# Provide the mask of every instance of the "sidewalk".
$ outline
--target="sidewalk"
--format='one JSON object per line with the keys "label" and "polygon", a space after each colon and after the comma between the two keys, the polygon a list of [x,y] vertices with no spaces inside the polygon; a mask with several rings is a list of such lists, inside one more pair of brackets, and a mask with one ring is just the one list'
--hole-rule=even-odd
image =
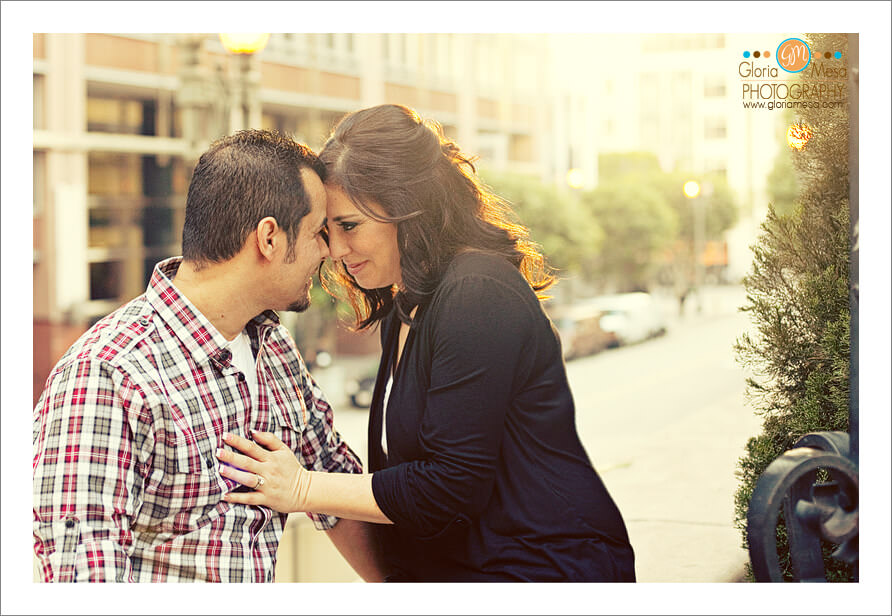
{"label": "sidewalk", "polygon": [[[639,582],[674,583],[721,583],[745,581],[745,566],[749,559],[747,551],[741,547],[742,533],[733,526],[733,495],[740,484],[736,474],[737,461],[743,454],[746,441],[761,431],[761,419],[746,405],[744,396],[745,380],[741,373],[739,391],[714,400],[698,412],[672,422],[656,437],[637,444],[633,463],[628,468],[604,469],[605,480],[623,512],[636,553],[636,573]],[[670,332],[710,332],[707,324],[721,319],[738,318],[743,329],[749,322],[737,309],[745,302],[744,290],[738,286],[707,286],[699,297],[695,292],[687,300],[680,315],[676,297],[666,295],[658,296]],[[738,369],[729,347],[726,369]]]}

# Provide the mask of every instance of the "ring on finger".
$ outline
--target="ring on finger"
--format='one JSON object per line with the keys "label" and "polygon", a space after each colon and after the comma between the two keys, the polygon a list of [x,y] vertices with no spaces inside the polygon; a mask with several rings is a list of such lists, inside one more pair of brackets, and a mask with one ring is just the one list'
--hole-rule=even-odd
{"label": "ring on finger", "polygon": [[257,477],[257,481],[255,485],[252,489],[257,490],[264,485],[265,481],[263,477],[258,474]]}

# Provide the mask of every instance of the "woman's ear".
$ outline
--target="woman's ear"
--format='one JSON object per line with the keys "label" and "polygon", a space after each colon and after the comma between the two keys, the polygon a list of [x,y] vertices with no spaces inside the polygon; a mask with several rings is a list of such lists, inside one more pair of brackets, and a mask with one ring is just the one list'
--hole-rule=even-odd
{"label": "woman's ear", "polygon": [[272,261],[281,240],[281,231],[275,218],[271,217],[264,217],[258,224],[256,230],[256,240],[259,253],[268,261]]}

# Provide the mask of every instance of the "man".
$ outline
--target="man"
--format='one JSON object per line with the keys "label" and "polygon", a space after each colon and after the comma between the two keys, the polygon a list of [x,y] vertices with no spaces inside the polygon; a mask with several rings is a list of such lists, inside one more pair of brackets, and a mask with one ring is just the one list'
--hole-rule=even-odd
{"label": "man", "polygon": [[[250,437],[252,430],[273,432],[293,449],[306,468],[336,472],[361,473],[360,461],[334,429],[331,409],[306,368],[292,340],[272,310],[304,311],[309,305],[312,275],[328,254],[325,213],[324,167],[309,149],[273,132],[251,130],[221,139],[202,155],[194,171],[188,193],[182,243],[183,256],[157,263],[146,292],[98,322],[67,351],[50,375],[34,413],[33,503],[35,548],[46,581],[196,581],[273,582],[276,552],[287,517],[264,507],[231,504],[221,500],[224,493],[241,487],[222,476],[215,454],[225,431]],[[367,581],[383,578],[363,523],[310,514],[317,528],[325,530],[348,561]]]}

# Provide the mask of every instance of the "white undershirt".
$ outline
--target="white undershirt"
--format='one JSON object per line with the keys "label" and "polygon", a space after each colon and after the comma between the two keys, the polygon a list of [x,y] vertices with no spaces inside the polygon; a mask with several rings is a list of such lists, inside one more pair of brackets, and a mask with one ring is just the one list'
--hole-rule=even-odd
{"label": "white undershirt", "polygon": [[389,398],[393,381],[392,373],[388,379],[385,390],[383,402],[382,415],[381,447],[386,457],[388,453],[386,434],[386,415]]}
{"label": "white undershirt", "polygon": [[244,374],[253,406],[256,404],[258,393],[258,383],[256,367],[256,361],[253,354],[248,336],[242,330],[236,338],[229,343],[229,347],[232,354],[232,364]]}

